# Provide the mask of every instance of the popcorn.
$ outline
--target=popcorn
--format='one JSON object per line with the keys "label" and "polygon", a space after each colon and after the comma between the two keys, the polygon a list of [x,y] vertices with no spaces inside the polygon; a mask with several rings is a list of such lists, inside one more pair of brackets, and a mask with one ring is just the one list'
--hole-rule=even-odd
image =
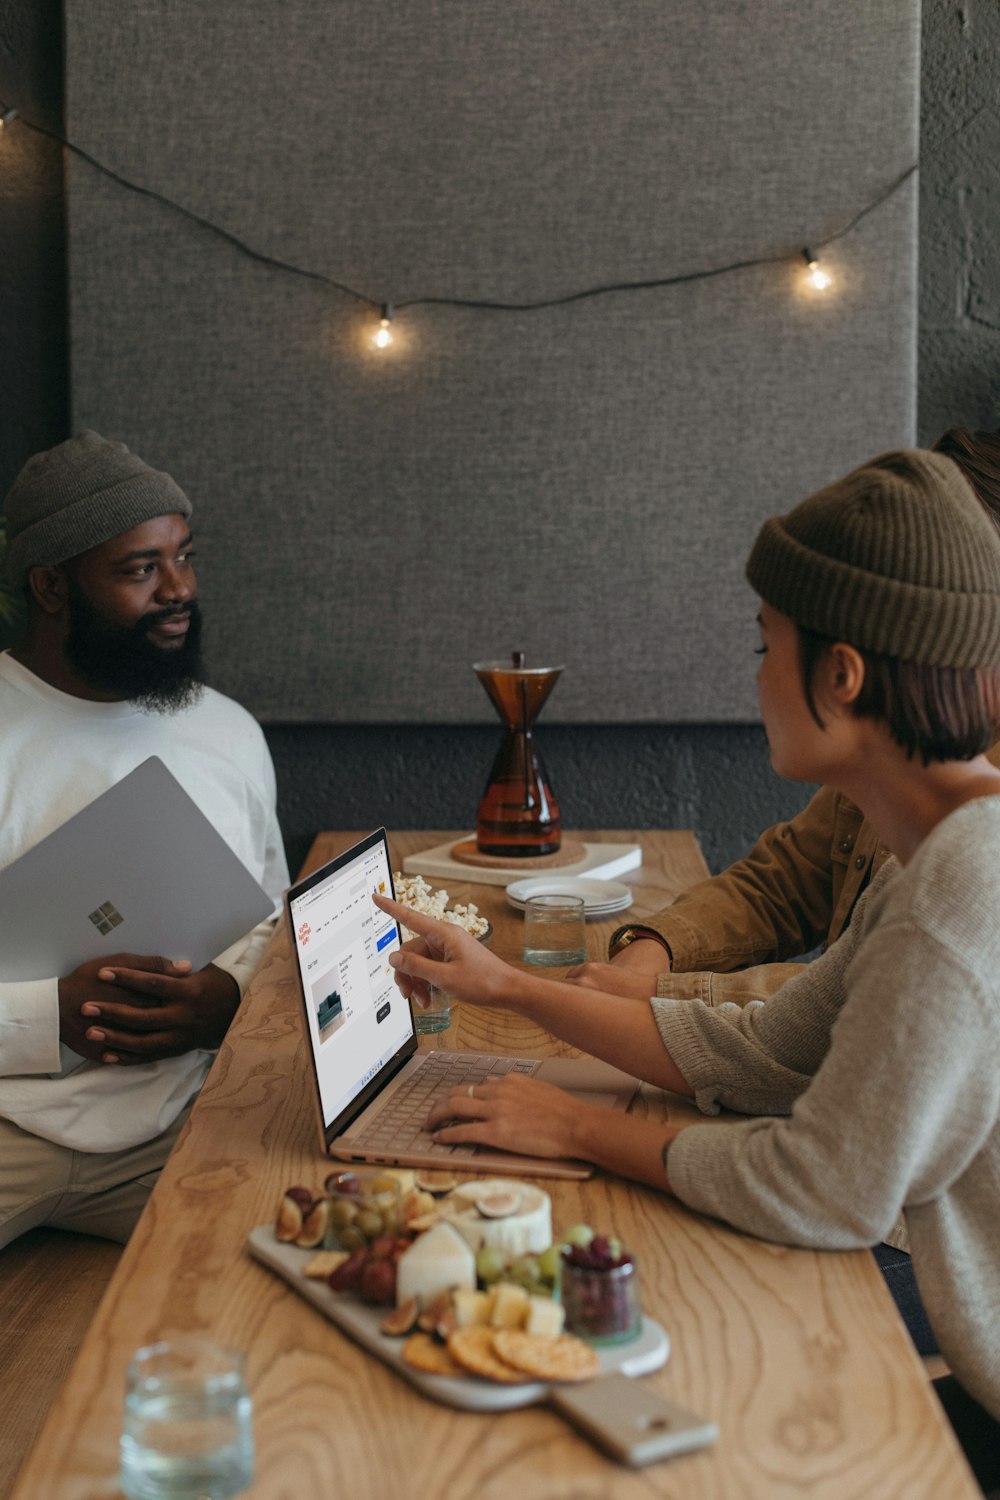
{"label": "popcorn", "polygon": [[[489,927],[489,921],[479,914],[476,904],[456,903],[454,907],[447,908],[448,892],[443,889],[434,890],[420,875],[407,876],[394,871],[393,880],[397,901],[413,910],[461,927],[475,937],[481,937]],[[416,934],[402,926],[402,941],[407,941]]]}

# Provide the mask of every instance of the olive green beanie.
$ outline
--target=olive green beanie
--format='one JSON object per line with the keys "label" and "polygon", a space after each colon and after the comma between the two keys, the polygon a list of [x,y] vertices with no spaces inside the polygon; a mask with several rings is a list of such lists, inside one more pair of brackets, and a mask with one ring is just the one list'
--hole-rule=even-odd
{"label": "olive green beanie", "polygon": [[925,666],[979,669],[1000,666],[1000,535],[957,466],[942,454],[920,450],[887,452],[803,501],[786,515],[768,518],[757,536],[746,569],[748,580],[764,601],[805,628],[866,650]]}
{"label": "olive green beanie", "polygon": [[151,468],[120,442],[107,440],[94,431],[88,430],[28,459],[11,487],[4,503],[7,542],[6,569],[11,583],[22,584],[31,566],[55,566],[158,516],[177,512],[188,518],[193,508],[189,499],[169,475]]}

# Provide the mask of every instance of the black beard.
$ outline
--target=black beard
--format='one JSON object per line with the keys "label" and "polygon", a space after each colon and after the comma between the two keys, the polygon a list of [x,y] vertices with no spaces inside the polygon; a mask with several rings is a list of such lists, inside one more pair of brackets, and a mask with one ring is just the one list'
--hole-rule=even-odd
{"label": "black beard", "polygon": [[[194,703],[203,691],[203,667],[201,657],[202,617],[196,600],[182,610],[172,609],[149,613],[130,627],[116,625],[98,611],[73,579],[69,580],[69,630],[64,646],[66,658],[80,678],[90,686],[130,702],[147,712],[173,713]],[[180,645],[163,649],[149,639],[149,631],[162,617],[184,612],[190,616],[189,628]]]}

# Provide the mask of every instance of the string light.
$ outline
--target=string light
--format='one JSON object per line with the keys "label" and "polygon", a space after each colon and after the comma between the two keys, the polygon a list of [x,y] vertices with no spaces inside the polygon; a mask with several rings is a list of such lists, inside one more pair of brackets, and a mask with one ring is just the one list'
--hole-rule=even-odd
{"label": "string light", "polygon": [[832,285],[832,277],[822,266],[814,253],[806,247],[801,254],[808,267],[806,279],[810,286],[819,291],[827,290]]}
{"label": "string light", "polygon": [[382,305],[382,314],[378,330],[373,337],[373,343],[378,349],[383,349],[391,345],[395,341],[390,327],[393,317],[392,305],[387,303]]}
{"label": "string light", "polygon": [[[439,306],[503,312],[530,312],[564,305],[606,295],[664,288],[702,281],[748,269],[788,262],[791,252],[766,255],[664,277],[628,282],[609,282],[558,295],[522,302],[437,296],[418,296],[394,304],[378,302],[370,295],[322,273],[264,253],[217,224],[157,190],[131,181],[58,133],[25,118],[14,109],[0,107],[0,126],[17,119],[28,129],[55,142],[122,187],[160,203],[228,243],[255,262],[328,286],[380,313],[379,327],[371,339],[375,347],[383,350],[395,342],[391,327],[395,310],[416,306]],[[919,170],[915,161],[839,228],[818,244],[820,249],[846,236],[858,223],[889,199]],[[808,269],[805,279],[812,289],[825,292],[834,281],[811,248],[800,251]]]}

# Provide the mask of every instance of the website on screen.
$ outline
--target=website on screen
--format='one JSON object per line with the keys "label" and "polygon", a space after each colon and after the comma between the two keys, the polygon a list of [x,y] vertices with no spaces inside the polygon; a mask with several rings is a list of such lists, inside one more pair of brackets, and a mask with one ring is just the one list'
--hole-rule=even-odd
{"label": "website on screen", "polygon": [[324,1124],[338,1116],[413,1033],[409,1007],[396,988],[388,956],[400,945],[396,924],[373,906],[373,893],[390,893],[390,875],[384,844],[378,844],[289,903],[312,1048],[316,1061]]}

